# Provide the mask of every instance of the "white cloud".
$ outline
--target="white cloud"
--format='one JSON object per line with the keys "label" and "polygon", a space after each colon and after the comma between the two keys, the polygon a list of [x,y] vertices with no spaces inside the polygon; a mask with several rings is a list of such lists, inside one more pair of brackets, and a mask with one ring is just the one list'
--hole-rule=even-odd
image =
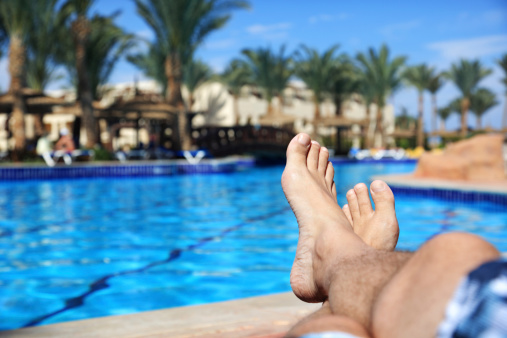
{"label": "white cloud", "polygon": [[507,35],[495,35],[491,36],[487,36],[478,38],[469,39],[451,40],[431,43],[427,45],[428,49],[437,51],[444,60],[452,62],[462,58],[478,58],[504,52],[507,45]]}
{"label": "white cloud", "polygon": [[258,24],[247,27],[246,29],[250,34],[255,35],[260,35],[268,33],[279,33],[285,31],[286,31],[291,28],[292,24],[288,22],[282,22],[280,23],[273,24],[269,25],[266,25]]}
{"label": "white cloud", "polygon": [[230,58],[223,56],[219,56],[221,57],[210,58],[212,59],[207,60],[208,65],[212,68],[214,72],[219,73],[223,72],[226,66],[229,59]]}
{"label": "white cloud", "polygon": [[236,40],[231,38],[229,39],[225,39],[213,41],[206,42],[204,46],[206,49],[211,50],[227,49],[235,45],[236,44]]}
{"label": "white cloud", "polygon": [[498,9],[496,10],[490,10],[482,12],[473,13],[467,12],[459,12],[457,15],[439,23],[435,26],[442,32],[461,32],[465,31],[469,32],[473,32],[479,29],[496,27],[505,31],[505,22],[507,22],[507,11],[504,9]]}
{"label": "white cloud", "polygon": [[311,16],[308,21],[312,24],[320,22],[329,22],[339,20],[339,21],[347,19],[349,15],[346,13],[340,13],[336,15],[324,14],[323,14]]}
{"label": "white cloud", "polygon": [[151,40],[154,38],[154,35],[152,30],[146,29],[148,30],[142,30],[135,33],[135,35],[142,39]]}
{"label": "white cloud", "polygon": [[419,20],[414,20],[410,21],[393,24],[388,25],[380,29],[380,33],[383,35],[387,38],[391,39],[399,37],[401,35],[421,26],[421,21]]}

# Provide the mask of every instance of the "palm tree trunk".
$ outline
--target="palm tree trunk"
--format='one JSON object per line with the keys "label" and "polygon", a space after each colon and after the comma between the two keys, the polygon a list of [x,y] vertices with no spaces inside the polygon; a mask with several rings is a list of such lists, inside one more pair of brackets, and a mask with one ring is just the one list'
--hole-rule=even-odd
{"label": "palm tree trunk", "polygon": [[424,139],[423,118],[423,112],[424,108],[423,103],[423,92],[419,92],[418,105],[418,123],[417,142],[417,146],[420,147],[424,147]]}
{"label": "palm tree trunk", "polygon": [[461,102],[462,115],[461,118],[461,137],[464,138],[467,136],[468,128],[468,123],[467,118],[470,101],[468,97],[464,97]]}
{"label": "palm tree trunk", "polygon": [[272,104],[272,100],[273,99],[269,98],[267,100],[268,105],[267,106],[267,116],[268,116],[272,117],[274,112]]}
{"label": "palm tree trunk", "polygon": [[90,85],[89,77],[86,62],[86,44],[91,30],[89,22],[84,16],[79,16],[72,24],[72,31],[74,39],[76,51],[76,66],[78,81],[78,98],[82,113],[82,120],[86,133],[87,139],[86,148],[92,148],[98,143],[98,136],[97,125],[93,110],[93,98],[92,89]]}
{"label": "palm tree trunk", "polygon": [[441,119],[440,126],[441,131],[446,131],[446,121],[443,119]]}
{"label": "palm tree trunk", "polygon": [[182,77],[181,65],[181,61],[178,53],[172,53],[166,57],[165,64],[165,71],[168,82],[166,96],[168,103],[178,108],[184,108],[184,103],[181,91]]}
{"label": "palm tree trunk", "polygon": [[314,102],[314,121],[317,121],[321,119],[320,104],[320,102],[319,101],[315,99]]}
{"label": "palm tree trunk", "polygon": [[375,139],[376,135],[380,135],[380,146],[384,148],[384,143],[385,141],[383,123],[382,116],[383,118],[382,109],[384,108],[379,105],[377,105],[376,125],[375,128],[374,137]]}
{"label": "palm tree trunk", "polygon": [[339,95],[335,95],[334,101],[335,107],[335,116],[340,116],[342,115],[342,111],[341,107],[342,105],[342,101]]}
{"label": "palm tree trunk", "polygon": [[432,97],[432,131],[436,132],[438,127],[437,124],[437,105],[436,94],[433,94]]}
{"label": "palm tree trunk", "polygon": [[482,128],[482,117],[481,115],[477,115],[477,126],[478,130],[481,130]]}
{"label": "palm tree trunk", "polygon": [[165,58],[165,72],[168,82],[166,94],[166,99],[168,103],[179,109],[177,116],[177,142],[179,146],[175,147],[179,150],[189,150],[191,144],[188,130],[186,113],[183,99],[181,91],[182,78],[181,65],[181,61],[178,53],[172,53]]}
{"label": "palm tree trunk", "polygon": [[13,96],[13,105],[11,119],[11,124],[15,142],[14,144],[13,161],[20,161],[24,152],[26,143],[24,117],[27,111],[22,91],[24,79],[24,70],[26,59],[26,49],[21,38],[17,35],[12,35],[10,38],[9,55],[9,71],[11,78],[9,91]]}
{"label": "palm tree trunk", "polygon": [[366,132],[365,141],[364,145],[366,149],[367,149],[371,148],[372,144],[372,140],[371,129],[371,121],[372,123],[370,116],[370,105],[368,102],[366,105],[366,115],[368,122],[368,124]]}
{"label": "palm tree trunk", "polygon": [[238,95],[233,95],[233,109],[235,120],[235,125],[239,125],[240,116],[239,115],[239,108]]}
{"label": "palm tree trunk", "polygon": [[505,98],[506,100],[504,107],[503,117],[502,126],[503,129],[507,129],[507,94]]}
{"label": "palm tree trunk", "polygon": [[192,107],[195,100],[194,97],[193,92],[190,92],[189,95],[189,101],[188,110],[191,111],[192,111]]}

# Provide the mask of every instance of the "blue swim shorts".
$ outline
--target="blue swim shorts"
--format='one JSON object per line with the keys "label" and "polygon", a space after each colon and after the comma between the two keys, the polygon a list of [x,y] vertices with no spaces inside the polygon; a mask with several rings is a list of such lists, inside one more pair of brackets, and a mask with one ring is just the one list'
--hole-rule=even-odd
{"label": "blue swim shorts", "polygon": [[507,260],[504,258],[494,261],[488,262],[480,266],[471,272],[460,283],[446,309],[445,317],[438,329],[437,337],[441,338],[454,337],[507,337]]}

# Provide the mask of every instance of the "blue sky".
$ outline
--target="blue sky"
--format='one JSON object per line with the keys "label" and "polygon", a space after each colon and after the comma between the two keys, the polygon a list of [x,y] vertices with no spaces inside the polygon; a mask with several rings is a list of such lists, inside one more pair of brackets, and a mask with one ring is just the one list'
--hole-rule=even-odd
{"label": "blue sky", "polygon": [[[230,59],[239,56],[242,49],[270,46],[277,50],[284,43],[291,52],[303,43],[322,52],[334,44],[340,44],[339,51],[354,56],[370,47],[378,48],[382,43],[387,43],[393,55],[404,55],[408,57],[408,64],[413,65],[424,62],[441,70],[448,69],[452,63],[462,58],[479,58],[484,65],[493,69],[494,73],[480,84],[496,92],[501,103],[483,117],[483,125],[499,126],[505,99],[505,91],[500,82],[502,72],[495,62],[502,54],[507,53],[507,2],[503,0],[394,1],[288,0],[251,0],[251,10],[236,11],[225,28],[211,34],[197,53],[198,57],[209,64],[217,71],[221,71]],[[153,36],[149,28],[136,13],[133,1],[119,0],[98,0],[92,12],[110,14],[119,9],[123,12],[116,22],[127,31],[149,40]],[[415,116],[417,107],[417,92],[411,88],[403,88],[390,99],[398,113],[403,105]],[[122,60],[117,66],[110,80],[111,84],[133,81],[134,77],[144,78],[136,68]],[[452,83],[447,83],[438,95],[439,106],[444,105],[460,94]],[[0,62],[0,86],[6,89],[8,75],[5,61]],[[430,98],[428,93],[425,99],[426,126],[430,125]],[[450,128],[458,127],[458,116],[452,116],[447,124]],[[471,117],[469,124],[475,125],[475,118]]]}

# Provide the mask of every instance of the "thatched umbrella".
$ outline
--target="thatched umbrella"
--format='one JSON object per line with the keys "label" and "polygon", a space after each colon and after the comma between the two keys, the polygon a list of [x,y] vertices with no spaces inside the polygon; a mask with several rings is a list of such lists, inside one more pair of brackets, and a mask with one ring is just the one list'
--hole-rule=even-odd
{"label": "thatched umbrella", "polygon": [[[35,126],[35,135],[41,135],[43,131],[42,120],[44,114],[51,113],[56,106],[63,106],[71,104],[63,98],[57,98],[44,95],[42,92],[27,88],[23,88],[22,93],[24,102],[26,102],[27,112],[34,116]],[[12,111],[15,98],[13,94],[9,92],[0,96],[0,112],[10,113]]]}

